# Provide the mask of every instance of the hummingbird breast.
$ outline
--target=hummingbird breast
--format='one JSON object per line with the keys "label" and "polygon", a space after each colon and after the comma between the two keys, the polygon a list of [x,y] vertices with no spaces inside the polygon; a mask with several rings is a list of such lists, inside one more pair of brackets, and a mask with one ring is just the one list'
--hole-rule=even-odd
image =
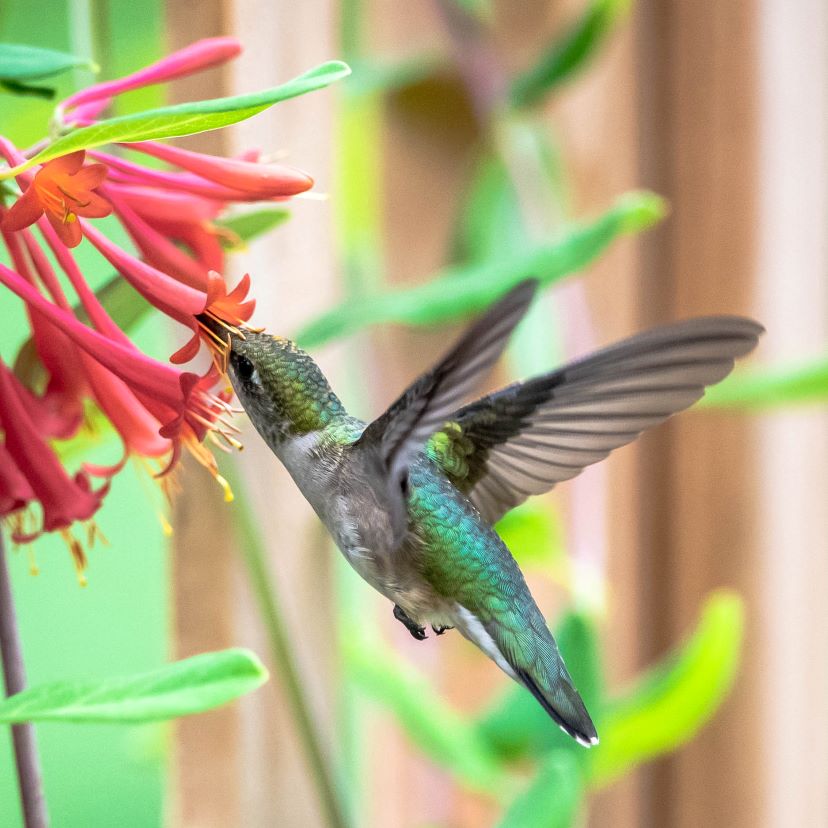
{"label": "hummingbird breast", "polygon": [[359,575],[379,592],[402,607],[413,617],[425,620],[449,618],[451,614],[443,599],[437,595],[418,570],[422,543],[413,523],[402,544],[395,547],[392,517],[381,495],[382,489],[372,477],[373,469],[361,454],[350,450],[350,445],[333,441],[324,432],[318,431],[291,439],[278,448],[279,457],[349,563]]}

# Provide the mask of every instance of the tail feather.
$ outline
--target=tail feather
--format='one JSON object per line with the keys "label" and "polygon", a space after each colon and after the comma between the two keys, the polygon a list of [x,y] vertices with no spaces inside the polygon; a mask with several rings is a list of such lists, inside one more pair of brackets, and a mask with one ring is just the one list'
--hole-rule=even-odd
{"label": "tail feather", "polygon": [[578,692],[563,679],[559,678],[553,691],[544,692],[530,674],[522,669],[514,669],[518,678],[565,733],[587,748],[597,745],[599,741],[595,727]]}

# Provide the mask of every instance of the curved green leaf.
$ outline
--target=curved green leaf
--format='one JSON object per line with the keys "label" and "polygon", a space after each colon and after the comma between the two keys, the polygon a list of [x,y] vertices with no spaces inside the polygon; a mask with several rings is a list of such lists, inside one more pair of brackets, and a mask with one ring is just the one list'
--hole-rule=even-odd
{"label": "curved green leaf", "polygon": [[627,12],[631,0],[591,0],[583,15],[562,38],[553,42],[532,68],[517,77],[511,86],[510,95],[512,104],[517,107],[529,106],[542,100],[545,95],[557,86],[569,79],[588,62],[602,44],[608,32],[617,19]]}
{"label": "curved green leaf", "polygon": [[501,771],[495,758],[473,726],[440,699],[439,695],[417,671],[390,652],[378,641],[359,636],[346,639],[344,647],[345,663],[348,675],[360,690],[390,710],[411,741],[432,760],[448,769],[468,786],[495,796],[503,795],[511,781]]}
{"label": "curved green leaf", "polygon": [[0,43],[0,78],[13,81],[29,81],[53,76],[74,68],[82,67],[97,71],[95,64],[89,60],[58,51],[21,44]]}
{"label": "curved green leaf", "polygon": [[602,717],[601,744],[594,750],[590,784],[594,787],[602,787],[639,764],[671,751],[691,739],[714,714],[730,690],[737,672],[743,632],[743,603],[738,595],[728,589],[712,592],[705,603],[697,629],[686,643],[662,663],[648,671],[627,694],[608,705]]}
{"label": "curved green leaf", "polygon": [[259,92],[218,99],[184,103],[101,121],[93,125],[71,131],[48,146],[25,164],[11,170],[5,170],[0,177],[8,177],[32,166],[81,149],[89,149],[109,143],[154,140],[192,134],[220,128],[251,117],[277,103],[327,86],[349,74],[349,66],[339,61],[331,61],[314,68],[280,86]]}
{"label": "curved green leaf", "polygon": [[356,302],[345,303],[319,317],[301,330],[296,338],[304,347],[314,347],[335,338],[352,333],[365,326],[385,322],[394,322],[415,325],[432,325],[465,318],[483,310],[515,284],[531,276],[538,277],[543,285],[548,285],[588,265],[618,236],[639,231],[658,221],[665,212],[664,201],[650,192],[631,192],[619,198],[615,205],[592,224],[573,226],[560,240],[530,247],[524,252],[495,260],[445,269],[429,282],[410,289],[385,292]]}
{"label": "curved green leaf", "polygon": [[78,681],[59,681],[32,687],[0,702],[0,723],[12,724],[30,721],[104,722],[130,723],[160,720],[202,712],[222,705],[257,688],[267,680],[267,671],[254,654],[243,649],[229,649],[224,651],[194,656],[150,672],[124,677]]}
{"label": "curved green leaf", "polygon": [[290,212],[283,208],[265,207],[259,209],[235,213],[216,220],[213,223],[229,232],[227,238],[221,237],[222,247],[231,252],[244,249],[248,242],[264,234],[285,222],[290,216]]}
{"label": "curved green leaf", "polygon": [[823,356],[798,363],[759,370],[737,372],[719,384],[708,389],[700,403],[702,407],[762,409],[786,405],[828,402],[828,356]]}
{"label": "curved green leaf", "polygon": [[569,828],[576,823],[576,818],[583,799],[584,785],[579,765],[570,751],[553,751],[546,758],[526,790],[514,800],[499,823],[497,828]]}

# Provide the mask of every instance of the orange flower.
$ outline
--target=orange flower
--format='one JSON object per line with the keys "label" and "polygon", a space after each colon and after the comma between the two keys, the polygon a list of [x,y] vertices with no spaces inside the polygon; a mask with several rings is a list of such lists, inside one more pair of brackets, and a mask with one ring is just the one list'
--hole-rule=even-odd
{"label": "orange flower", "polygon": [[2,224],[3,229],[10,231],[20,230],[34,223],[44,213],[66,247],[75,247],[81,242],[82,234],[77,217],[101,218],[112,213],[112,205],[94,191],[105,179],[107,170],[104,164],[83,165],[86,151],[81,150],[46,163],[36,174],[26,190],[8,212]]}

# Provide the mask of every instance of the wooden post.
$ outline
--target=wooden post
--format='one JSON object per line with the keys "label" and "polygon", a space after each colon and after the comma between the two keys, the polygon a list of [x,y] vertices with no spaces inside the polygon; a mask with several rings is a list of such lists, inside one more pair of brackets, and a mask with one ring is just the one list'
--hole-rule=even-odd
{"label": "wooden post", "polygon": [[[745,655],[735,690],[721,712],[690,746],[646,771],[642,805],[645,824],[655,826],[729,825],[734,828],[760,825],[763,806],[759,688],[760,667],[756,519],[756,442],[750,421],[737,415],[693,413],[682,416],[642,442],[642,483],[640,509],[643,548],[640,591],[643,610],[643,658],[655,658],[690,628],[707,591],[724,584],[738,589],[748,607]],[[707,313],[753,313],[757,238],[757,8],[751,0],[724,4],[709,0],[665,3],[644,1],[638,5],[641,113],[642,183],[667,196],[672,206],[672,217],[644,241],[642,319],[649,323]]]}

